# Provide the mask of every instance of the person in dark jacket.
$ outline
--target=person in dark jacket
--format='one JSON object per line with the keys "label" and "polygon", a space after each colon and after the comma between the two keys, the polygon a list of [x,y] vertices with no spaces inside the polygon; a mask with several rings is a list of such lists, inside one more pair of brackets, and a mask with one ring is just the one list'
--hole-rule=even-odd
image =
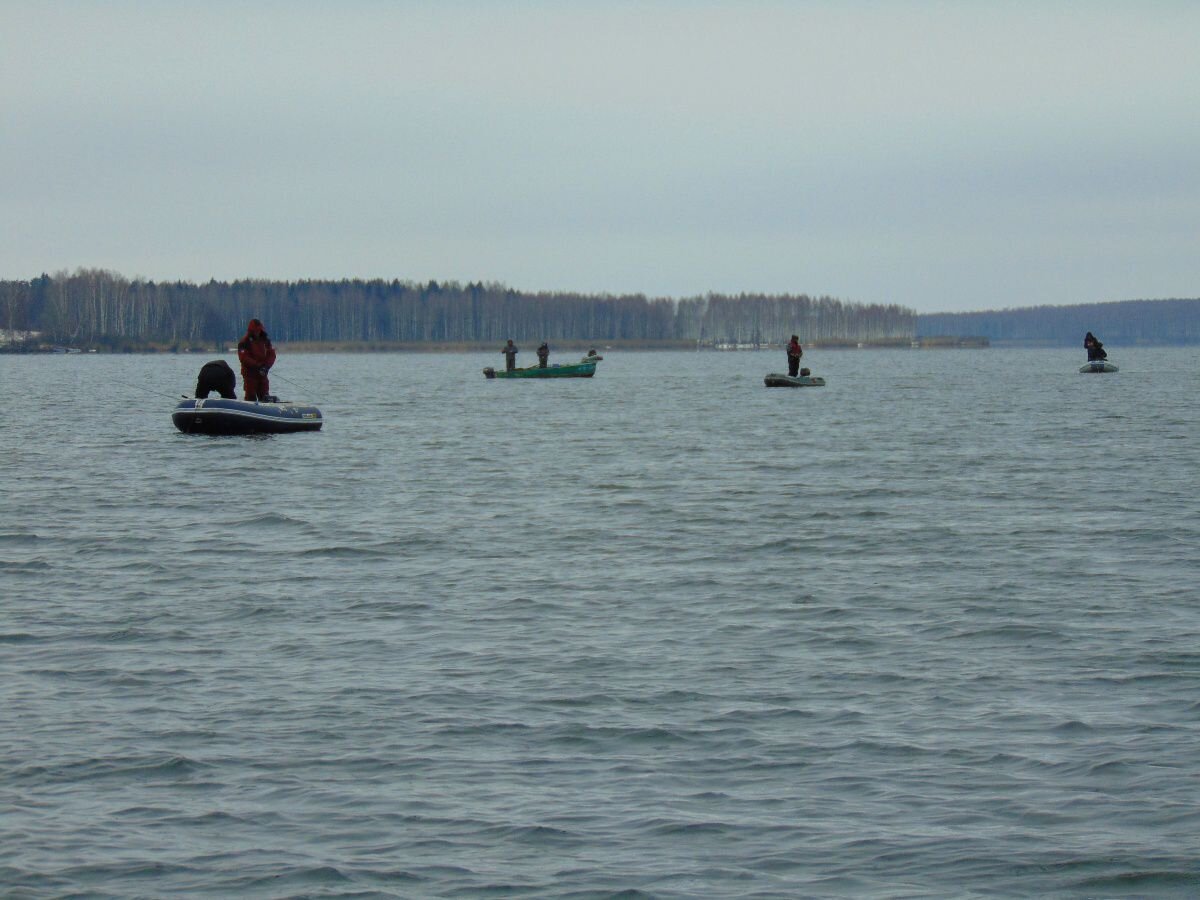
{"label": "person in dark jacket", "polygon": [[204,399],[209,397],[210,393],[215,392],[225,399],[236,399],[236,377],[232,368],[223,360],[215,360],[204,364],[199,373],[195,393],[196,399]]}
{"label": "person in dark jacket", "polygon": [[1084,342],[1084,346],[1087,351],[1089,362],[1098,360],[1102,361],[1107,359],[1107,354],[1101,342],[1089,331],[1085,335]]}
{"label": "person in dark jacket", "polygon": [[508,339],[507,343],[501,352],[506,356],[506,371],[514,371],[516,367],[516,356],[519,351],[514,344],[512,339]]}
{"label": "person in dark jacket", "polygon": [[548,359],[550,351],[547,342],[544,341],[536,350],[539,368],[546,368],[548,364]]}
{"label": "person in dark jacket", "polygon": [[803,351],[798,339],[798,335],[793,334],[787,346],[788,375],[795,378],[798,374],[799,366]]}
{"label": "person in dark jacket", "polygon": [[254,318],[249,321],[246,333],[238,344],[238,354],[241,366],[246,401],[271,401],[268,373],[276,360],[276,352],[260,320]]}

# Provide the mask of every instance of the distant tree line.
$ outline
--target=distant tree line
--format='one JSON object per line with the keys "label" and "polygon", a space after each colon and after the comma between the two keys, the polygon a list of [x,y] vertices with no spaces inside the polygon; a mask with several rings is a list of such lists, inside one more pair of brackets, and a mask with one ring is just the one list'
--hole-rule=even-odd
{"label": "distant tree line", "polygon": [[1065,306],[1043,306],[978,312],[920,315],[917,324],[918,337],[977,335],[986,338],[993,344],[1022,344],[1056,346],[1080,345],[1086,331],[1093,331],[1106,345],[1163,345],[1200,343],[1200,299],[1165,299],[1161,300],[1133,300]]}
{"label": "distant tree line", "polygon": [[781,343],[794,332],[807,341],[912,338],[917,320],[915,311],[901,306],[851,303],[824,296],[747,294],[732,296],[718,294],[682,299],[549,292],[525,293],[494,283],[431,282],[420,284],[400,280],[282,281],[254,280],[194,282],[131,280],[106,270],[81,270],[20,281],[0,281],[0,330],[41,333],[43,339],[69,344],[110,345],[132,342],[195,346],[219,345],[241,336],[250,317],[262,318],[274,340],[282,342],[456,343],[545,340],[618,341],[652,343],[710,341]]}

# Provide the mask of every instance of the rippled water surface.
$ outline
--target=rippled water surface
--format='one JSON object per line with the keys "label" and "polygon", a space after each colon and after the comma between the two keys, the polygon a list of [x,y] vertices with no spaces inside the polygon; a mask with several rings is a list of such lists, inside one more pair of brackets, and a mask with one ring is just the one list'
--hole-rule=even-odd
{"label": "rippled water surface", "polygon": [[783,368],[783,353],[609,353],[594,380],[487,382],[479,372],[500,355],[297,355],[282,350],[275,393],[320,405],[327,423],[319,434],[220,439],[176,433],[169,412],[206,356],[0,356],[0,887],[4,897],[408,897],[1193,896],[1200,892],[1200,520],[1197,350],[1113,350],[1118,375],[1078,375],[1081,351],[811,351],[804,361],[829,381],[825,389],[764,389],[761,376]]}

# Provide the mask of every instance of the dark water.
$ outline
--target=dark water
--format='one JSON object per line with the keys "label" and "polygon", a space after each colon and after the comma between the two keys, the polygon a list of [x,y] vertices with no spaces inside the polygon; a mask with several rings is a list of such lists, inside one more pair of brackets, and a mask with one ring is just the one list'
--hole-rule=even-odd
{"label": "dark water", "polygon": [[275,392],[319,404],[328,422],[320,434],[216,439],[176,433],[168,412],[205,357],[0,356],[0,896],[203,897],[773,897],[1194,896],[1200,892],[1200,525],[1196,350],[1113,350],[1118,375],[1080,376],[1081,351],[813,351],[805,362],[829,381],[825,389],[764,389],[762,375],[782,369],[782,354],[610,353],[594,380],[485,382],[479,370],[500,356],[280,355]]}

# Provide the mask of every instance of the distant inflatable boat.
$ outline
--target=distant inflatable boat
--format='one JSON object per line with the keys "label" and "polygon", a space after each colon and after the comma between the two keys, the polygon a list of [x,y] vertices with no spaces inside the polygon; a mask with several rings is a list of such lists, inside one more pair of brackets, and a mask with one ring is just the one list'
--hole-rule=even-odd
{"label": "distant inflatable boat", "polygon": [[216,435],[239,435],[263,433],[272,434],[319,430],[323,424],[322,413],[315,407],[283,402],[259,402],[214,398],[202,399],[184,399],[176,407],[172,414],[173,423],[181,432]]}
{"label": "distant inflatable boat", "polygon": [[1106,360],[1093,360],[1080,367],[1079,373],[1107,373],[1118,372],[1119,368]]}
{"label": "distant inflatable boat", "polygon": [[802,387],[825,386],[826,382],[823,378],[817,376],[805,375],[796,376],[775,373],[765,376],[764,383],[766,387]]}

